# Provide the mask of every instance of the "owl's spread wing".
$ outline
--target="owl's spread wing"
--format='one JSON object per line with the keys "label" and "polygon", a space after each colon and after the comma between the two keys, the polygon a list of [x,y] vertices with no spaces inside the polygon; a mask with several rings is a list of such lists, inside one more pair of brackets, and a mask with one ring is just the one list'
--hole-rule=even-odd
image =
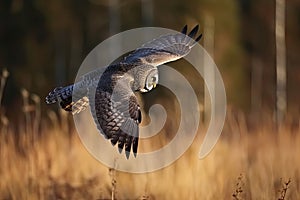
{"label": "owl's spread wing", "polygon": [[201,38],[202,34],[197,37],[196,36],[199,28],[199,24],[193,28],[189,34],[187,34],[187,26],[184,27],[181,33],[165,35],[151,41],[145,44],[140,48],[136,49],[133,53],[124,58],[122,62],[127,63],[134,63],[141,62],[145,64],[149,64],[154,66],[158,66],[168,62],[174,61],[179,59],[185,56],[189,53],[191,49]]}
{"label": "owl's spread wing", "polygon": [[119,152],[121,153],[124,147],[126,156],[128,158],[132,149],[134,156],[136,156],[137,152],[139,136],[139,128],[138,126],[141,121],[141,114],[139,105],[136,97],[131,89],[130,84],[133,78],[131,77],[125,77],[129,75],[127,74],[121,75],[117,73],[104,73],[100,79],[97,87],[93,97],[90,97],[92,115],[97,125],[97,127],[104,136],[111,141],[112,145],[116,145],[118,143]]}

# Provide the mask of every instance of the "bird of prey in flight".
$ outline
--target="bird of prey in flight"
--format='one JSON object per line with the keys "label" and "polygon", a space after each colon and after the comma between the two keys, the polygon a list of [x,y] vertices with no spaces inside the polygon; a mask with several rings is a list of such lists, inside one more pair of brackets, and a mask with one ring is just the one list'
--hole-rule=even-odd
{"label": "bird of prey in flight", "polygon": [[177,60],[185,56],[190,52],[192,47],[201,39],[202,35],[197,36],[199,25],[195,26],[188,34],[186,25],[180,33],[163,35],[153,40],[146,43],[137,49],[117,63],[112,64],[104,68],[97,69],[82,76],[79,81],[71,85],[64,87],[56,87],[46,98],[46,103],[50,104],[58,102],[64,110],[77,114],[89,106],[94,120],[98,129],[105,138],[111,141],[112,145],[118,144],[118,148],[121,153],[124,148],[127,159],[129,157],[131,150],[136,158],[138,148],[139,136],[139,124],[142,119],[140,108],[135,92],[147,92],[155,88],[158,83],[158,66],[173,61]]}

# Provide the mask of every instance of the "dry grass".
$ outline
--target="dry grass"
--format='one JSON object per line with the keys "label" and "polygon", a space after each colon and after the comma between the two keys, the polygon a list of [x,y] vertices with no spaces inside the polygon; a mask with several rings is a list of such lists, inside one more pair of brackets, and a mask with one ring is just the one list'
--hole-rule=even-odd
{"label": "dry grass", "polygon": [[300,177],[299,173],[300,165],[300,139],[299,132],[292,131],[287,127],[282,128],[278,134],[273,133],[264,128],[253,133],[243,133],[237,137],[227,138],[225,133],[211,154],[203,160],[197,160],[200,137],[196,138],[192,146],[182,157],[171,166],[156,172],[136,175],[118,172],[107,168],[94,159],[84,148],[75,132],[71,134],[59,125],[50,129],[42,129],[38,137],[32,140],[32,135],[27,133],[21,134],[17,137],[10,129],[7,133],[1,133],[0,199],[111,199],[113,195],[117,199],[226,199],[232,199],[237,186],[237,177],[241,172],[243,176],[242,190],[237,195],[237,199],[280,199],[282,192],[281,178],[287,179],[291,178],[292,182],[285,192],[285,199],[300,199]]}
{"label": "dry grass", "polygon": [[[0,199],[140,199],[273,199],[300,199],[300,134],[299,127],[293,127],[287,123],[279,128],[278,133],[274,132],[268,120],[261,126],[253,131],[249,130],[244,116],[240,114],[236,115],[229,111],[223,135],[212,152],[203,161],[197,158],[203,134],[199,133],[191,148],[178,160],[170,166],[156,172],[143,174],[128,174],[109,169],[97,161],[86,151],[73,128],[69,124],[66,115],[62,113],[58,116],[54,113],[48,113],[48,123],[42,123],[39,109],[39,99],[23,91],[24,101],[29,109],[24,108],[24,116],[25,122],[17,126],[0,124]],[[290,182],[281,182],[290,178]]]}

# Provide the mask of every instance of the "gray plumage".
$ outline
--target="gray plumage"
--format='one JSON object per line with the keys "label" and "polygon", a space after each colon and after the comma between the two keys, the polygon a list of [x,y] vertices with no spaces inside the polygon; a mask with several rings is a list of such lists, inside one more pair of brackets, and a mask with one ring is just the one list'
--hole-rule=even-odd
{"label": "gray plumage", "polygon": [[165,35],[151,41],[145,44],[126,57],[118,63],[93,71],[82,76],[80,80],[72,85],[64,87],[59,87],[50,92],[46,99],[47,104],[59,102],[61,107],[66,111],[70,111],[74,114],[78,113],[90,106],[91,113],[99,131],[103,134],[105,138],[110,140],[113,146],[118,144],[120,154],[124,148],[127,159],[129,157],[131,150],[136,157],[138,147],[139,133],[139,128],[138,126],[142,119],[140,108],[139,104],[134,92],[138,91],[143,92],[147,92],[154,88],[158,82],[158,73],[157,66],[179,59],[188,54],[193,46],[200,40],[202,35],[195,38],[199,28],[198,24],[187,36],[187,25],[183,28],[182,33]]}

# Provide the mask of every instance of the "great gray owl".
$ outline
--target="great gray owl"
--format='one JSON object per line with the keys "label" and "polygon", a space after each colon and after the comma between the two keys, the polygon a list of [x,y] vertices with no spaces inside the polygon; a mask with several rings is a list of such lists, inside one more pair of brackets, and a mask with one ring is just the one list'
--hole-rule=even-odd
{"label": "great gray owl", "polygon": [[191,49],[201,38],[202,34],[196,37],[199,27],[197,24],[187,35],[187,26],[184,27],[181,33],[164,35],[145,44],[140,47],[119,62],[83,75],[80,80],[72,85],[64,87],[59,87],[50,92],[46,99],[47,104],[59,102],[61,107],[66,111],[70,111],[74,114],[78,113],[90,105],[91,113],[99,131],[103,134],[105,138],[110,140],[113,145],[118,144],[119,151],[121,152],[125,145],[125,154],[128,159],[132,148],[134,156],[136,157],[138,147],[139,133],[139,124],[142,118],[139,104],[134,92],[147,92],[155,88],[158,83],[158,73],[157,66],[161,65],[168,62],[177,60],[187,55]]}

